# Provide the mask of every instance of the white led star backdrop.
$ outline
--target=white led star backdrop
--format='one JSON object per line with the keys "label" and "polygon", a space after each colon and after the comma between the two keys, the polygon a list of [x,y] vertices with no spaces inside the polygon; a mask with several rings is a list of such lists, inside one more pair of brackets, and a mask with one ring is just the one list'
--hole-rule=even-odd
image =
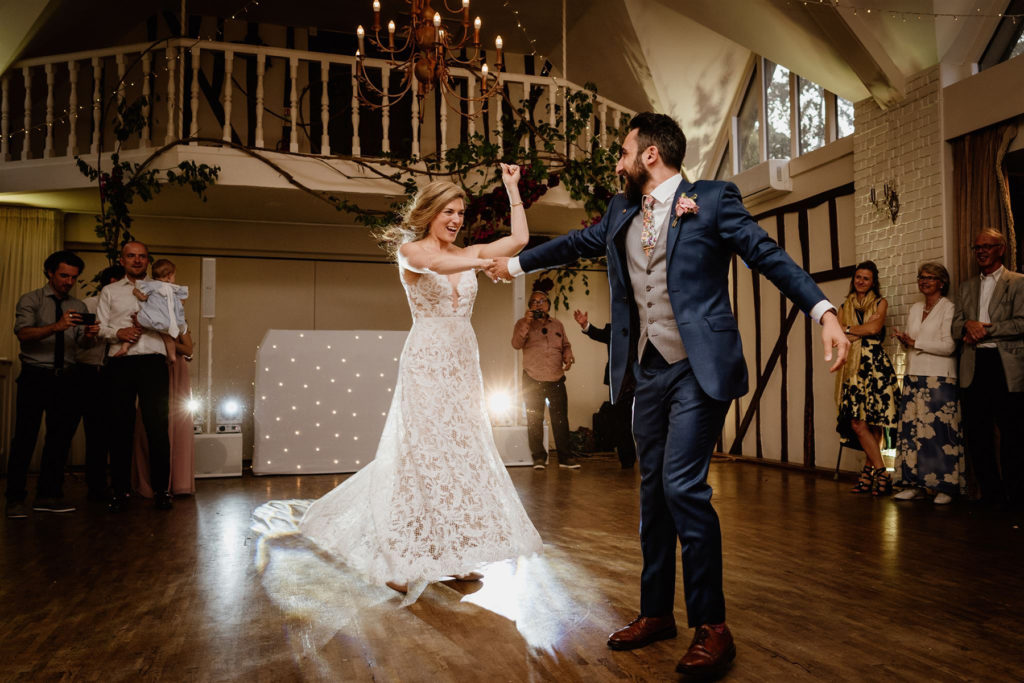
{"label": "white led star backdrop", "polygon": [[258,348],[256,361],[254,407],[254,446],[253,471],[257,474],[336,473],[357,471],[374,458],[396,385],[399,358],[408,331],[269,330]]}

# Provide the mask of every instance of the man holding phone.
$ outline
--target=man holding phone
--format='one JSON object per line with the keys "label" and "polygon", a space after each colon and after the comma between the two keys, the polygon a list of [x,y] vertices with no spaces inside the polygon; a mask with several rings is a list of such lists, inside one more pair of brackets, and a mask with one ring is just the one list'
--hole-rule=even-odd
{"label": "man holding phone", "polygon": [[48,284],[21,296],[17,305],[14,331],[20,343],[21,372],[17,380],[16,419],[9,460],[6,496],[6,514],[8,518],[27,518],[28,509],[25,503],[27,475],[43,415],[46,420],[46,431],[34,510],[57,513],[74,511],[75,507],[64,502],[62,489],[64,469],[72,435],[74,394],[69,373],[79,348],[94,345],[98,331],[94,318],[87,326],[83,316],[88,314],[85,303],[69,295],[84,267],[83,261],[72,251],[59,251],[50,255],[43,264]]}
{"label": "man holding phone", "polygon": [[565,375],[575,361],[562,323],[549,316],[550,302],[546,293],[554,286],[550,279],[545,278],[535,282],[526,313],[515,325],[511,343],[514,348],[523,350],[523,395],[526,406],[528,438],[535,469],[544,470],[549,456],[543,434],[545,404],[549,409],[558,457],[559,468],[578,469],[579,465],[572,452],[568,426]]}

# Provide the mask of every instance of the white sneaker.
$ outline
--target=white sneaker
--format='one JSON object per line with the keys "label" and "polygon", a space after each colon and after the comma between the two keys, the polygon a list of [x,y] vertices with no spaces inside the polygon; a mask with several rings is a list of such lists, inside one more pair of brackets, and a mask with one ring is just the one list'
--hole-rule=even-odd
{"label": "white sneaker", "polygon": [[924,494],[920,489],[914,488],[909,488],[893,495],[894,500],[908,501],[922,498]]}
{"label": "white sneaker", "polygon": [[940,492],[935,495],[934,501],[934,505],[943,505],[948,504],[952,501],[952,497],[948,494]]}

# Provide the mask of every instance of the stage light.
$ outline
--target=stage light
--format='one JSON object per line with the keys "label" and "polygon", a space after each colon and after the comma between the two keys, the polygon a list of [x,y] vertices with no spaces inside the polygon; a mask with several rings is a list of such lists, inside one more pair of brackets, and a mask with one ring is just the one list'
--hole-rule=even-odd
{"label": "stage light", "polygon": [[236,433],[241,431],[242,416],[244,405],[238,398],[232,397],[225,397],[218,405],[216,413],[216,433]]}
{"label": "stage light", "polygon": [[513,423],[514,402],[511,391],[501,389],[489,392],[488,397],[488,404],[492,425],[499,426],[507,426]]}
{"label": "stage light", "polygon": [[194,415],[198,413],[202,407],[202,402],[195,398],[191,398],[186,401],[186,407],[189,412]]}

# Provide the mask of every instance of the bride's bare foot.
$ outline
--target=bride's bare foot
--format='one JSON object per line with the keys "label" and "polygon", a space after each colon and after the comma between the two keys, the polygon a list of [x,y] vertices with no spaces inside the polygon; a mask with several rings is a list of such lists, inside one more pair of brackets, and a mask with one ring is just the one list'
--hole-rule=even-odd
{"label": "bride's bare foot", "polygon": [[469,582],[482,580],[483,574],[474,571],[466,574],[454,575],[454,578],[458,581]]}
{"label": "bride's bare foot", "polygon": [[386,586],[400,593],[405,594],[408,592],[408,585],[404,583],[396,583],[398,582],[387,581]]}

